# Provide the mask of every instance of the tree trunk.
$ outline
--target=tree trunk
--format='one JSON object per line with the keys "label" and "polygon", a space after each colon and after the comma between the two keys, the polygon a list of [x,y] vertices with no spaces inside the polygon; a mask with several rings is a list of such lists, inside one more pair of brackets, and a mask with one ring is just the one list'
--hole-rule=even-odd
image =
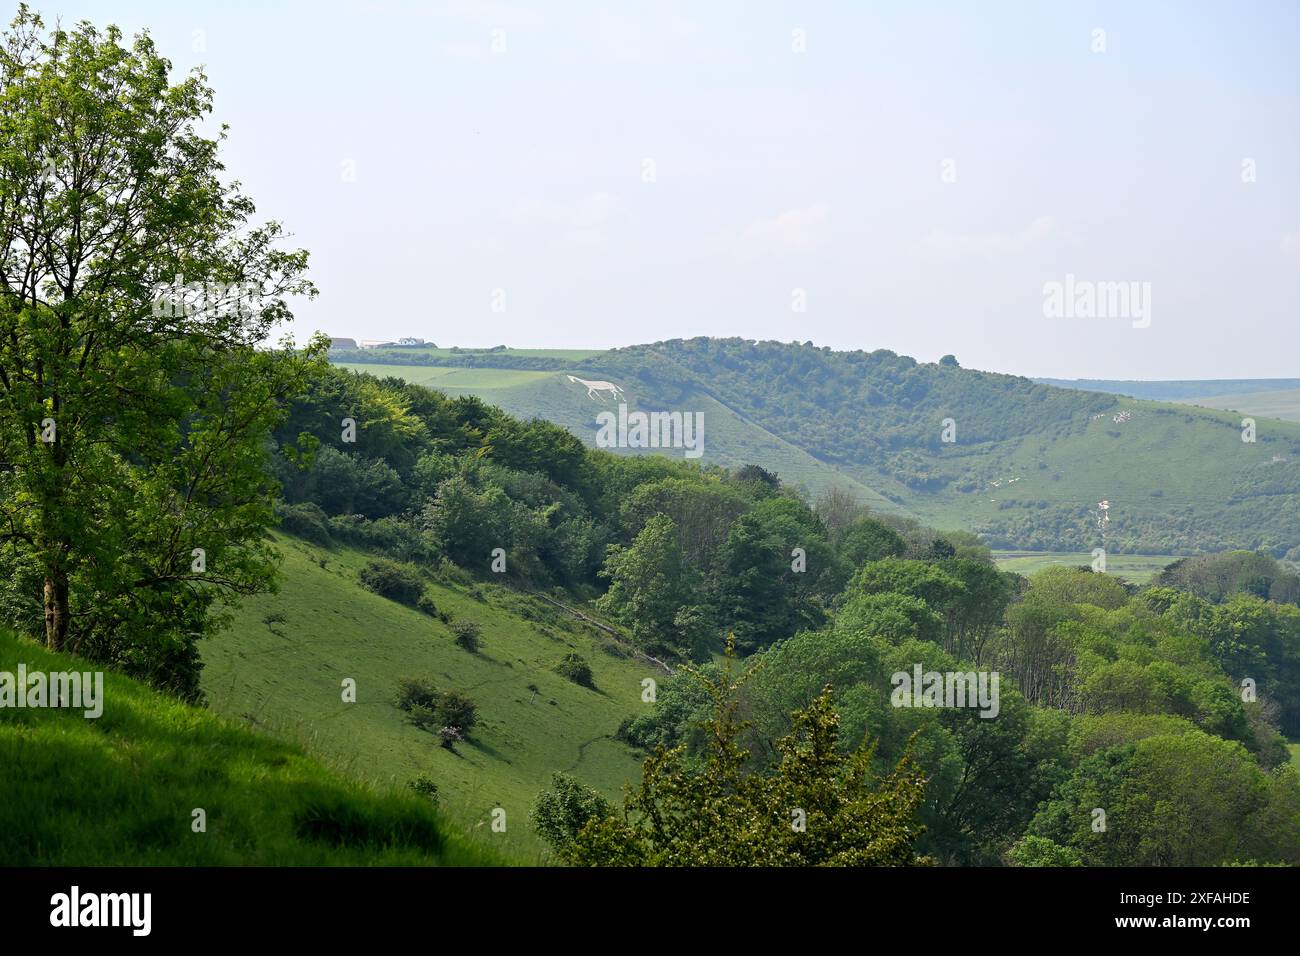
{"label": "tree trunk", "polygon": [[44,602],[46,645],[52,650],[63,650],[69,626],[69,585],[67,573],[61,570],[47,571],[44,587]]}

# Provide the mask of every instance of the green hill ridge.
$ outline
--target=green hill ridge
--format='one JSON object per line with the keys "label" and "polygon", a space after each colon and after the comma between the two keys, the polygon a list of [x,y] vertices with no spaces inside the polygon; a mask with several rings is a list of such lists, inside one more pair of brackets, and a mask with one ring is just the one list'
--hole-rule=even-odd
{"label": "green hill ridge", "polygon": [[[547,418],[593,444],[600,405],[565,375],[612,381],[623,389],[630,408],[703,411],[707,425],[704,460],[721,464],[758,463],[815,495],[829,487],[843,487],[877,510],[911,514],[932,525],[974,531],[997,549],[1088,553],[1097,546],[1116,553],[1185,554],[1244,548],[1300,559],[1300,423],[1259,417],[1252,442],[1243,441],[1242,413],[1046,385],[1020,376],[964,369],[953,363],[924,364],[886,350],[841,352],[806,344],[701,338],[604,351],[573,362],[568,353],[478,352],[423,354],[414,349],[331,353],[334,361],[460,394],[473,394],[518,416]],[[1109,501],[1108,522],[1099,528],[1098,504]],[[956,440],[945,441],[945,422],[951,420]]]}

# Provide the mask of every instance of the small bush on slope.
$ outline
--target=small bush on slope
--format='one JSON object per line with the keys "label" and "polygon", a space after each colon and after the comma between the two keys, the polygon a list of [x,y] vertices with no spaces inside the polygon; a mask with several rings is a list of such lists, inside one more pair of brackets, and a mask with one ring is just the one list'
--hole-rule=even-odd
{"label": "small bush on slope", "polygon": [[362,585],[373,592],[410,607],[416,607],[424,595],[424,583],[415,569],[387,559],[380,558],[371,561],[359,572],[359,580]]}

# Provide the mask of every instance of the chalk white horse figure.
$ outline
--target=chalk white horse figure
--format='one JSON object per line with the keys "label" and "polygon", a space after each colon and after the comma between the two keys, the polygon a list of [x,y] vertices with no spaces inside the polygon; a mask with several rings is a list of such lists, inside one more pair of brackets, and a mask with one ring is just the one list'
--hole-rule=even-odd
{"label": "chalk white horse figure", "polygon": [[615,384],[607,381],[589,381],[570,375],[566,376],[570,382],[578,383],[586,387],[588,391],[588,397],[595,400],[598,393],[608,392],[616,400],[623,397],[623,390]]}

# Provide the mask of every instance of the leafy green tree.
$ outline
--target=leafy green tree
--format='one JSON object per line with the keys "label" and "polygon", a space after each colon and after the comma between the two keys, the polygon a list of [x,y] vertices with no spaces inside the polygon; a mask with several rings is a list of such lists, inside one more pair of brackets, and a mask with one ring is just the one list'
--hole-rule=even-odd
{"label": "leafy green tree", "polygon": [[686,582],[677,545],[675,524],[667,515],[659,515],[649,519],[630,547],[611,546],[602,575],[610,580],[608,591],[597,600],[597,608],[626,627],[638,643],[647,648],[677,648],[679,644],[674,635],[674,623],[679,608],[691,602],[691,590]]}
{"label": "leafy green tree", "polygon": [[1033,575],[1031,581],[1032,591],[1047,600],[1060,605],[1085,604],[1110,610],[1122,607],[1129,601],[1129,595],[1121,583],[1113,576],[1093,572],[1089,568],[1061,567],[1049,567]]}
{"label": "leafy green tree", "polygon": [[713,480],[703,481],[696,477],[669,477],[639,485],[632,491],[621,510],[621,521],[634,532],[638,532],[650,518],[661,514],[673,518],[678,545],[684,564],[697,569],[706,568],[713,562],[735,520],[751,507],[751,501],[734,485]]}
{"label": "leafy green tree", "polygon": [[310,501],[330,514],[364,514],[372,518],[385,517],[399,512],[405,507],[409,494],[399,474],[382,460],[362,458],[341,452],[330,445],[320,445],[316,451],[309,467],[297,475],[289,474],[293,486],[286,490],[286,497],[294,501]]}
{"label": "leafy green tree", "polygon": [[480,490],[470,472],[462,472],[443,482],[437,487],[437,496],[422,512],[421,523],[445,554],[458,564],[479,569],[487,568],[492,548],[504,548],[509,556],[508,569],[533,568],[536,546],[541,536],[537,522],[524,504],[513,500],[500,486],[489,482]]}
{"label": "leafy green tree", "polygon": [[220,626],[213,602],[271,587],[274,556],[263,534],[274,520],[264,441],[323,354],[323,339],[305,354],[259,350],[276,324],[290,317],[288,298],[315,292],[304,278],[307,253],[279,249],[279,224],[252,225],[253,202],[221,178],[219,139],[204,138],[197,128],[211,110],[212,91],[200,72],[171,85],[170,66],[144,33],[125,46],[120,31],[88,24],[46,32],[40,17],[23,6],[0,44],[0,461],[5,465],[0,482],[1,560],[19,569],[22,586],[35,577],[46,643],[104,658],[192,697],[198,695],[195,639]]}
{"label": "leafy green tree", "polygon": [[923,601],[937,613],[946,614],[949,608],[965,590],[963,582],[940,565],[929,561],[889,558],[864,565],[854,574],[845,590],[846,596],[890,592],[908,595]]}
{"label": "leafy green tree", "polygon": [[1044,837],[1028,835],[1017,842],[1008,855],[1008,859],[1012,866],[1031,867],[1077,867],[1083,865],[1079,854],[1071,848],[1061,846]]}
{"label": "leafy green tree", "polygon": [[[1155,736],[1100,752],[1084,760],[1070,779],[1038,810],[1029,832],[1075,850],[1086,865],[1133,866],[1213,866],[1240,860],[1300,863],[1300,787],[1295,774],[1267,775],[1240,744],[1195,731],[1176,736]],[[1104,828],[1097,825],[1096,809],[1105,811]]]}
{"label": "leafy green tree", "polygon": [[910,595],[893,592],[857,594],[847,601],[836,616],[834,626],[837,632],[858,632],[879,637],[893,644],[900,644],[908,640],[917,639],[940,643],[943,636],[944,620],[923,601]]}
{"label": "leafy green tree", "polygon": [[551,787],[538,795],[531,810],[530,817],[539,835],[558,853],[569,852],[579,833],[588,822],[605,818],[613,813],[613,808],[600,793],[582,784],[568,773],[554,772],[551,777]]}
{"label": "leafy green tree", "polygon": [[449,689],[438,696],[435,707],[435,713],[443,726],[454,728],[467,737],[477,722],[477,706],[469,696],[463,692],[455,689]]}
{"label": "leafy green tree", "polygon": [[[720,624],[736,635],[737,646],[749,652],[803,628],[815,626],[822,622],[825,591],[835,583],[835,566],[824,528],[804,503],[785,497],[766,499],[734,522],[714,568],[712,590]],[[802,550],[803,558],[792,558],[796,548]],[[804,570],[796,570],[796,560]]]}
{"label": "leafy green tree", "polygon": [[699,605],[689,605],[679,609],[674,616],[673,627],[679,647],[689,659],[699,662],[708,660],[712,652],[718,646],[718,627],[710,607]]}
{"label": "leafy green tree", "polygon": [[1002,624],[1013,594],[1012,576],[1002,573],[990,562],[965,558],[954,558],[943,563],[943,570],[960,581],[963,586],[946,604],[946,630],[943,642],[945,649],[959,658],[981,664],[989,641]]}
{"label": "leafy green tree", "polygon": [[1244,551],[1232,551],[1180,559],[1170,564],[1157,577],[1155,583],[1189,591],[1216,604],[1232,594],[1250,594],[1282,603],[1296,603],[1300,598],[1300,576],[1285,569],[1275,558],[1263,553]]}
{"label": "leafy green tree", "polygon": [[828,684],[838,688],[836,702],[841,724],[841,741],[849,750],[870,736],[879,736],[889,724],[890,709],[884,688],[888,686],[882,656],[883,638],[867,629],[836,628],[802,632],[766,648],[756,661],[742,691],[745,710],[755,733],[746,739],[750,750],[766,761],[775,756],[774,742],[792,731],[791,714],[810,705]]}
{"label": "leafy green tree", "polygon": [[906,541],[895,531],[877,520],[864,516],[855,521],[845,529],[840,546],[840,555],[851,569],[855,570],[864,564],[890,557],[901,557],[907,549]]}
{"label": "leafy green tree", "polygon": [[912,865],[928,862],[916,856],[913,846],[923,829],[914,819],[924,796],[925,778],[906,755],[883,780],[876,780],[871,772],[872,749],[864,746],[845,756],[838,747],[839,723],[828,688],[793,718],[794,731],[778,743],[780,762],[771,774],[746,772],[748,755],[736,742],[745,725],[738,715],[740,683],[732,679],[729,667],[720,681],[708,683],[715,714],[705,726],[709,740],[702,765],[693,768],[684,758],[684,748],[659,749],[646,761],[640,788],[628,794],[622,813],[591,819],[562,854],[576,865],[701,866],[859,866]]}
{"label": "leafy green tree", "polygon": [[471,653],[478,653],[482,643],[482,635],[481,628],[476,622],[465,620],[458,620],[452,622],[449,626],[455,645]]}

